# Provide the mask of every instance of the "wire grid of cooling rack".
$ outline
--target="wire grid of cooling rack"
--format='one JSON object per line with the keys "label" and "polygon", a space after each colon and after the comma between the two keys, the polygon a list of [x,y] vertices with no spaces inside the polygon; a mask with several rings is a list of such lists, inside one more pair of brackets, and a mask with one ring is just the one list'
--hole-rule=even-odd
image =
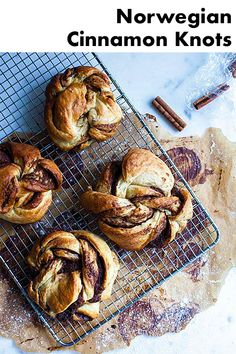
{"label": "wire grid of cooling rack", "polygon": [[[92,53],[21,53],[15,54],[3,53],[0,58],[0,125],[1,129],[0,139],[31,143],[40,148],[42,155],[55,161],[63,173],[64,179],[62,190],[54,196],[54,201],[47,215],[39,222],[29,225],[15,225],[1,221],[0,228],[0,258],[24,296],[29,302],[44,324],[59,343],[65,346],[73,345],[116,315],[121,312],[194,260],[199,257],[215,244],[219,238],[219,231],[210,216],[196,197],[167,154],[143,121],[141,115],[137,112],[96,54]],[[120,269],[118,277],[114,285],[111,299],[102,303],[100,314],[98,318],[90,321],[81,318],[81,322],[75,322],[68,318],[63,320],[51,319],[38,308],[27,296],[26,287],[29,281],[29,276],[25,259],[32,246],[37,239],[50,232],[59,229],[70,230],[82,228],[100,234],[95,217],[83,210],[78,203],[78,195],[89,185],[93,185],[99,176],[102,169],[108,161],[120,160],[129,149],[135,146],[146,147],[162,158],[171,169],[175,177],[177,185],[186,187],[192,193],[194,214],[183,233],[178,235],[172,243],[161,249],[155,241],[140,252],[124,251],[115,246],[111,241],[107,240],[110,246],[118,255],[120,262]],[[62,72],[65,68],[80,65],[89,65],[97,67],[106,72],[111,80],[113,92],[124,113],[124,119],[115,137],[108,141],[99,144],[94,143],[87,149],[79,153],[74,151],[68,152],[61,152],[51,143],[45,130],[43,120],[44,90],[50,78],[58,72]]]}

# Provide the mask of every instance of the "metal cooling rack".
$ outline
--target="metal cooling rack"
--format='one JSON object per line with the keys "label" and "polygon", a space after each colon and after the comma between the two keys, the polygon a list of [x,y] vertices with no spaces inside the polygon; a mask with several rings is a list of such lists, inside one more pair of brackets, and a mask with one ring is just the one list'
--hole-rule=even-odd
{"label": "metal cooling rack", "polygon": [[[0,58],[0,139],[31,143],[40,148],[42,155],[55,161],[63,173],[64,179],[62,191],[54,196],[54,202],[44,219],[37,223],[23,226],[0,221],[0,258],[23,295],[37,313],[40,319],[59,343],[64,346],[73,345],[116,315],[126,309],[136,301],[179,271],[204,253],[218,241],[219,235],[218,229],[205,209],[196,197],[167,154],[143,121],[141,115],[137,112],[96,54],[90,53],[21,53],[15,54],[3,53]],[[29,281],[25,258],[36,240],[51,231],[57,229],[65,229],[70,230],[82,228],[100,234],[95,218],[89,214],[78,205],[78,195],[90,184],[94,184],[100,174],[101,170],[108,161],[121,159],[131,146],[146,147],[162,158],[171,169],[175,177],[177,185],[184,186],[189,190],[193,198],[194,216],[189,222],[183,233],[178,235],[172,243],[160,250],[154,242],[143,250],[138,252],[125,251],[117,248],[111,241],[107,240],[111,248],[118,254],[121,268],[113,289],[112,299],[103,302],[99,318],[90,321],[82,320],[76,323],[69,319],[62,321],[51,319],[40,310],[27,296],[26,287]],[[113,92],[124,113],[124,119],[115,138],[100,144],[94,143],[86,150],[80,153],[74,152],[64,153],[55,148],[44,129],[43,117],[44,93],[46,85],[52,76],[68,67],[80,65],[89,65],[97,67],[107,73],[111,80]]]}

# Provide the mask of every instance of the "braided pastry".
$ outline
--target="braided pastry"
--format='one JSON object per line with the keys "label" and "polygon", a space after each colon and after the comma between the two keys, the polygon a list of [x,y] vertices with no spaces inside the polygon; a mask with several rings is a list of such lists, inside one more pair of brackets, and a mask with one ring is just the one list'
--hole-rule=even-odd
{"label": "braided pastry", "polygon": [[122,248],[130,250],[137,250],[141,249],[151,241],[160,236],[164,236],[165,242],[170,242],[174,239],[176,234],[184,229],[193,212],[190,193],[186,189],[174,190],[174,178],[170,170],[164,162],[148,150],[137,148],[129,150],[122,162],[115,162],[108,164],[97,185],[94,192],[91,187],[81,196],[81,202],[84,207],[99,216],[99,225],[104,234]]}
{"label": "braided pastry", "polygon": [[62,174],[54,162],[50,160],[42,158],[40,152],[37,148],[27,144],[9,142],[0,144],[0,218],[15,223],[25,224],[35,222],[41,219],[47,211],[52,201],[52,191],[61,187],[62,179]]}
{"label": "braided pastry", "polygon": [[99,141],[104,141],[114,136],[122,117],[122,112],[116,101],[111,89],[109,79],[106,74],[95,68],[82,66],[75,68],[67,69],[63,74],[59,74],[53,77],[46,90],[45,121],[50,136],[54,143],[62,150],[69,150],[77,146],[81,149],[87,148],[93,140]]}
{"label": "braided pastry", "polygon": [[99,313],[99,305],[101,300],[108,299],[111,295],[112,287],[117,275],[119,267],[117,256],[112,252],[107,244],[99,237],[87,231],[56,231],[39,240],[34,246],[28,257],[28,262],[31,268],[35,271],[36,275],[34,279],[29,283],[28,290],[29,296],[46,312],[51,316],[54,317],[60,314],[72,316],[73,320],[78,320],[80,314],[93,318],[97,317]]}

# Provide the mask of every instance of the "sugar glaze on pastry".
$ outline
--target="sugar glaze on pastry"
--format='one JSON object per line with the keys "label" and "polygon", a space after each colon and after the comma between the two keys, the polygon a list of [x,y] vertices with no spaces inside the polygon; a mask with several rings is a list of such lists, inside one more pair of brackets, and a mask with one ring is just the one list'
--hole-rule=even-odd
{"label": "sugar glaze on pastry", "polygon": [[28,257],[28,263],[36,275],[30,283],[28,287],[29,296],[46,312],[51,316],[54,317],[67,311],[71,315],[74,320],[79,320],[81,314],[95,319],[99,314],[100,301],[108,299],[111,295],[112,287],[117,275],[119,264],[117,257],[110,249],[106,242],[99,237],[87,231],[78,230],[69,232],[63,231],[56,231],[39,240],[34,246]]}
{"label": "sugar glaze on pastry", "polygon": [[120,108],[116,101],[111,89],[109,79],[107,75],[96,68],[92,67],[80,66],[81,67],[67,69],[64,73],[55,75],[48,85],[46,90],[45,121],[48,132],[54,143],[62,150],[69,150],[75,147],[83,149],[90,145],[93,140],[100,142],[108,139],[115,135],[118,126],[122,117],[122,113]]}
{"label": "sugar glaze on pastry", "polygon": [[60,188],[62,183],[62,175],[56,164],[52,161],[42,157],[38,148],[28,144],[7,142],[0,144],[0,218],[14,223],[21,224],[33,223],[41,219],[47,211],[52,201],[52,191]]}
{"label": "sugar glaze on pastry", "polygon": [[122,248],[130,250],[140,250],[151,241],[161,236],[164,237],[165,243],[171,242],[175,238],[176,234],[182,231],[186,226],[188,220],[192,218],[193,211],[190,193],[184,188],[177,189],[173,188],[175,180],[169,168],[162,160],[146,149],[137,148],[133,148],[125,155],[122,162],[113,162],[108,164],[103,172],[94,191],[90,186],[87,191],[82,194],[80,200],[84,208],[98,215],[100,228],[106,236],[107,236]]}

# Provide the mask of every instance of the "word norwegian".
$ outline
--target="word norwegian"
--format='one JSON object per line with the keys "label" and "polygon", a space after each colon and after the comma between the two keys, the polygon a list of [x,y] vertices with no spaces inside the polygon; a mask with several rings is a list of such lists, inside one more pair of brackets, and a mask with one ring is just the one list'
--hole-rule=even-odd
{"label": "word norwegian", "polygon": [[172,13],[169,14],[165,13],[162,14],[158,13],[137,13],[133,14],[132,8],[125,11],[121,9],[117,9],[117,23],[125,23],[125,22],[130,24],[134,23],[141,24],[145,23],[152,24],[152,23],[167,24],[174,22],[178,24],[185,24],[187,23],[190,28],[197,28],[201,24],[209,23],[210,24],[220,24],[231,23],[231,15],[228,13],[211,13],[205,14],[205,8],[202,8],[200,13],[191,13],[187,15],[183,13],[176,13],[178,14]]}

